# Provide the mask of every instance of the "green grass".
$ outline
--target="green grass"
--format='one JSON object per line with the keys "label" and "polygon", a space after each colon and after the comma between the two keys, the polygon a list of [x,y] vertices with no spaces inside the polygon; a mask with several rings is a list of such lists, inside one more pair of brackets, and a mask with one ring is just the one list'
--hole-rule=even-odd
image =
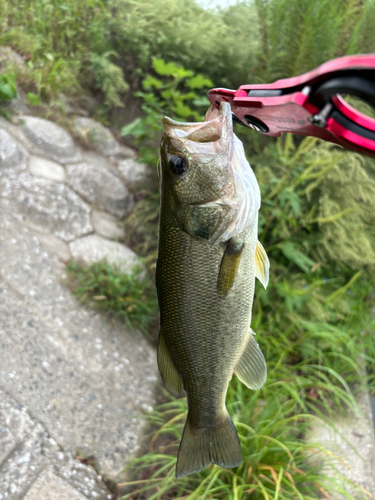
{"label": "green grass", "polygon": [[88,265],[84,265],[76,261],[72,261],[67,264],[68,280],[69,286],[75,296],[82,302],[106,314],[120,319],[131,329],[138,328],[148,336],[152,325],[156,320],[157,303],[156,292],[152,281],[141,266],[137,267],[129,274],[122,272],[119,268],[104,261]]}
{"label": "green grass", "polygon": [[[271,500],[331,498],[329,494],[334,491],[342,493],[344,497],[353,500],[369,498],[359,487],[344,478],[337,472],[330,478],[319,471],[323,458],[334,463],[336,457],[317,443],[305,442],[305,435],[313,424],[322,420],[332,427],[333,418],[351,409],[358,419],[362,418],[352,391],[355,382],[362,381],[361,368],[356,361],[364,349],[370,362],[374,364],[374,344],[371,329],[371,322],[363,305],[363,294],[357,290],[350,300],[352,310],[336,326],[304,320],[300,325],[291,325],[290,332],[269,331],[269,324],[259,325],[257,339],[267,359],[268,377],[265,386],[259,391],[250,391],[234,376],[227,395],[227,407],[234,420],[240,438],[243,458],[241,466],[232,470],[226,470],[213,465],[200,472],[178,480],[174,478],[176,456],[186,415],[186,398],[175,399],[168,395],[169,401],[155,409],[149,418],[149,423],[156,430],[146,438],[152,451],[133,461],[128,468],[129,480],[121,486],[126,492],[121,498],[132,500],[190,499]],[[359,316],[368,328],[361,332],[357,328]],[[304,333],[298,337],[298,328],[304,328]],[[280,313],[285,313],[285,306],[281,306]],[[363,385],[356,390],[363,390]]]}

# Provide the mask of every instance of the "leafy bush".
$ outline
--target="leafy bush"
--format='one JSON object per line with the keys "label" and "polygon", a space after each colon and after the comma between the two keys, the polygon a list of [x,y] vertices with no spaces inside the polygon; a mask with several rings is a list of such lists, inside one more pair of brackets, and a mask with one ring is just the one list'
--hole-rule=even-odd
{"label": "leafy bush", "polygon": [[[151,70],[153,58],[162,58],[201,74],[212,80],[215,86],[236,87],[241,84],[261,81],[266,82],[295,75],[313,68],[331,58],[350,53],[374,51],[373,27],[375,22],[375,5],[373,0],[321,0],[314,2],[307,0],[247,0],[221,10],[205,10],[193,0],[165,0],[159,3],[146,0],[26,0],[0,0],[1,28],[0,44],[11,45],[29,58],[34,67],[42,71],[42,78],[36,74],[36,84],[41,79],[44,83],[53,69],[48,58],[52,55],[54,63],[61,60],[51,91],[59,85],[57,76],[61,74],[61,91],[75,93],[82,87],[101,91],[108,106],[117,106],[128,83],[133,91],[140,89],[143,76]],[[69,67],[71,87],[65,85],[64,66]],[[110,60],[109,55],[117,53],[118,58]],[[35,78],[31,72],[29,79]]]}

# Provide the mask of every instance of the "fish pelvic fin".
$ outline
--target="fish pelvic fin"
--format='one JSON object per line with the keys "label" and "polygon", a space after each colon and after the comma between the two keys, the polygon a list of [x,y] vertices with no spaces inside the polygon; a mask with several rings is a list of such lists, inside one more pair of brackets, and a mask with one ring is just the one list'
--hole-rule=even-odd
{"label": "fish pelvic fin", "polygon": [[263,247],[258,240],[255,253],[255,260],[256,276],[263,285],[266,289],[268,284],[269,278],[269,270],[270,266],[268,257]]}
{"label": "fish pelvic fin", "polygon": [[162,328],[159,333],[158,341],[157,356],[158,367],[162,378],[165,385],[169,390],[178,395],[182,394],[184,389],[183,382],[182,378],[178,372],[173,362],[169,351],[164,339]]}
{"label": "fish pelvic fin", "polygon": [[250,328],[248,341],[243,352],[235,370],[237,377],[249,388],[253,390],[261,389],[267,377],[267,369],[265,360],[262,352],[259,347],[259,346],[254,337],[255,333]]}
{"label": "fish pelvic fin", "polygon": [[177,478],[199,471],[212,463],[227,468],[238,467],[241,463],[241,449],[238,436],[232,420],[225,408],[223,411],[223,418],[220,423],[211,427],[203,429],[194,429],[190,424],[189,413],[186,421],[180,446],[177,461],[175,474]]}

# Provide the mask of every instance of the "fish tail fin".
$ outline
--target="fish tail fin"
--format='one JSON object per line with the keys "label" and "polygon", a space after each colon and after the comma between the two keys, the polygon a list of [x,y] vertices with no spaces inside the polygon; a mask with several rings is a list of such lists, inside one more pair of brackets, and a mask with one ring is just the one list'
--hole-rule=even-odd
{"label": "fish tail fin", "polygon": [[184,429],[177,460],[176,469],[176,478],[192,473],[197,472],[212,463],[216,464],[223,467],[230,468],[239,466],[241,462],[241,449],[238,436],[232,420],[225,409],[224,419],[218,424],[203,430],[197,430],[192,428],[188,415]]}

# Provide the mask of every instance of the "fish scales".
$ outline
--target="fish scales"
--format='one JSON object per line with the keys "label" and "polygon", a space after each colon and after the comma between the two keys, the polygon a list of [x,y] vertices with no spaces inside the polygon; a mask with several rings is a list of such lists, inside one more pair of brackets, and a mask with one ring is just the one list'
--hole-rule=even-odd
{"label": "fish scales", "polygon": [[[191,408],[191,416],[198,428],[207,426],[217,415],[221,416],[227,387],[232,375],[227,368],[229,364],[234,367],[244,348],[247,337],[247,326],[249,325],[255,273],[253,263],[244,256],[241,262],[238,276],[227,297],[220,296],[216,284],[211,278],[218,275],[224,251],[221,247],[216,247],[193,240],[180,229],[168,226],[166,222],[162,221],[160,230],[168,235],[160,246],[160,260],[162,264],[158,270],[158,278],[159,288],[164,291],[158,293],[162,305],[161,326],[173,360],[183,374]],[[255,247],[250,241],[245,251],[252,255],[255,251]],[[233,317],[239,317],[237,321],[233,324]],[[195,363],[188,363],[193,358]]]}
{"label": "fish scales", "polygon": [[[231,127],[230,108],[222,102],[220,113],[210,110],[204,124],[182,124],[164,118],[165,131],[161,149],[161,202],[159,236],[159,248],[156,277],[160,314],[160,331],[158,349],[158,364],[164,381],[168,387],[178,393],[186,391],[188,403],[188,415],[180,447],[176,470],[177,477],[197,471],[213,462],[226,467],[238,466],[241,461],[240,445],[233,423],[225,408],[225,398],[228,386],[235,368],[240,379],[250,387],[259,388],[264,382],[266,370],[263,356],[252,336],[250,326],[255,277],[259,277],[265,283],[268,279],[268,259],[257,239],[257,214],[260,203],[259,189],[251,169],[241,156],[243,150]],[[250,180],[243,181],[241,176],[249,176]]]}

